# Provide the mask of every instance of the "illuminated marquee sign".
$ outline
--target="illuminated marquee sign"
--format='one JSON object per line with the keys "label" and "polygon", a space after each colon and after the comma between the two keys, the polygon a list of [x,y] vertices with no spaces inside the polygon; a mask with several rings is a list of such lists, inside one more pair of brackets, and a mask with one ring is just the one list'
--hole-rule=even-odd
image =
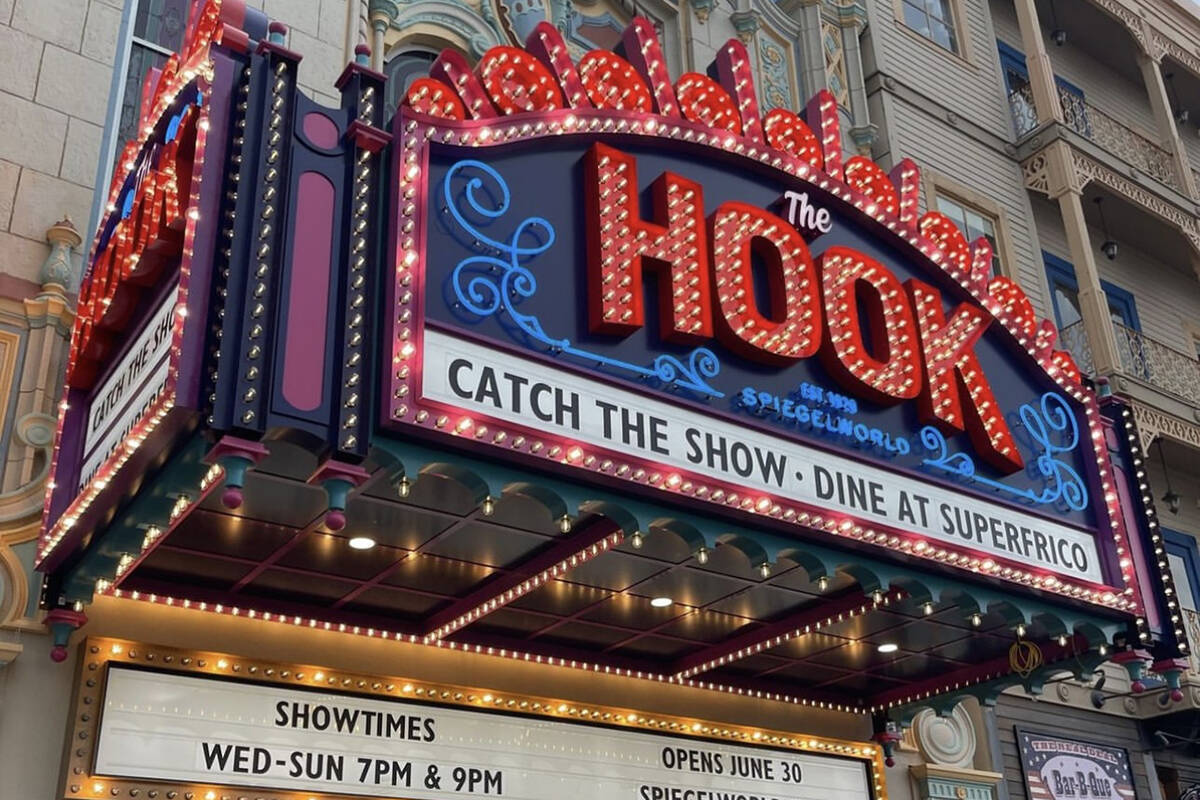
{"label": "illuminated marquee sign", "polygon": [[650,26],[639,19],[625,32],[622,53],[592,52],[573,65],[556,31],[544,24],[532,34],[527,51],[499,46],[472,69],[449,51],[411,89],[396,123],[394,316],[387,422],[456,436],[582,474],[596,474],[781,524],[846,537],[1107,605],[1135,610],[1137,602],[1094,397],[1083,389],[1070,355],[1055,349],[1054,324],[1036,319],[1028,299],[1011,279],[993,276],[987,240],[968,243],[949,219],[935,211],[918,216],[919,168],[905,160],[889,174],[858,155],[843,161],[836,103],[824,92],[800,115],[778,108],[759,118],[745,50],[733,40],[720,51],[712,77],[692,73],[671,84]]}
{"label": "illuminated marquee sign", "polygon": [[107,214],[100,223],[80,289],[78,313],[72,333],[62,408],[51,469],[55,479],[45,501],[46,525],[38,557],[48,554],[173,408],[193,248],[210,234],[198,230],[201,176],[209,125],[208,91],[214,76],[209,48],[222,28],[219,1],[210,0],[195,7],[182,53],[171,56],[158,74],[150,75],[154,92],[144,99],[140,136],[127,144],[116,165],[108,196]]}
{"label": "illuminated marquee sign", "polygon": [[564,796],[592,800],[868,800],[873,797],[864,760],[610,728],[581,722],[431,705],[408,698],[363,697],[310,689],[236,682],[225,679],[109,667],[93,771],[95,776],[262,788],[354,796],[439,800],[447,796],[555,800]]}

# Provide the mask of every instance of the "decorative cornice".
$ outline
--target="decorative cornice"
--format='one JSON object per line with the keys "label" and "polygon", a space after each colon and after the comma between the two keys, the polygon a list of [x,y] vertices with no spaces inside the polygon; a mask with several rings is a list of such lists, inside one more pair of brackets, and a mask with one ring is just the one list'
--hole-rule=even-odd
{"label": "decorative cornice", "polygon": [[706,23],[712,10],[715,6],[715,0],[689,0],[691,6],[698,20],[702,23]]}
{"label": "decorative cornice", "polygon": [[1200,253],[1200,222],[1194,214],[1189,214],[1086,155],[1073,148],[1071,152],[1074,169],[1083,184],[1093,181],[1099,182],[1172,224],[1187,238],[1196,253]]}
{"label": "decorative cornice", "polygon": [[1025,188],[1050,197],[1049,173],[1046,153],[1043,151],[1036,154],[1021,165]]}
{"label": "decorative cornice", "polygon": [[1150,407],[1138,402],[1132,403],[1134,417],[1143,451],[1147,451],[1154,440],[1160,436],[1165,436],[1200,450],[1200,425]]}
{"label": "decorative cornice", "polygon": [[749,45],[753,40],[755,34],[760,26],[760,15],[758,11],[752,10],[747,11],[736,11],[731,14],[730,18],[740,40],[745,44]]}
{"label": "decorative cornice", "polygon": [[910,766],[910,773],[920,780],[931,778],[987,784],[998,784],[1005,777],[1000,773],[934,764],[923,763]]}
{"label": "decorative cornice", "polygon": [[1151,50],[1148,44],[1145,30],[1142,19],[1133,11],[1116,0],[1091,0],[1092,3],[1123,24],[1129,33],[1135,40],[1143,53],[1150,54]]}
{"label": "decorative cornice", "polygon": [[[425,0],[421,3],[405,4],[390,21],[392,27],[403,32],[418,24],[422,23],[444,28],[460,36],[467,44],[471,57],[478,58],[490,47],[504,43],[502,35],[489,20],[465,5],[449,0]],[[485,5],[492,0],[483,0]]]}
{"label": "decorative cornice", "polygon": [[843,27],[851,27],[864,28],[868,20],[866,5],[860,0],[827,0],[824,4],[825,8],[831,10],[836,17],[839,25]]}

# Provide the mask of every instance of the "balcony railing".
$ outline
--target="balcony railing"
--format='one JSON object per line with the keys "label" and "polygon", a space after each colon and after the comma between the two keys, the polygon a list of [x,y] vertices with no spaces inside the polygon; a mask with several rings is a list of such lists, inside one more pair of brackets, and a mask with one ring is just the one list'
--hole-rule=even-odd
{"label": "balcony railing", "polygon": [[[1064,125],[1139,170],[1164,184],[1181,191],[1182,187],[1171,154],[1150,139],[1085,101],[1083,97],[1060,86],[1058,94],[1063,111]],[[1011,92],[1008,99],[1018,139],[1037,127],[1037,113],[1031,88],[1027,84]]]}
{"label": "balcony railing", "polygon": [[[1121,371],[1125,374],[1138,379],[1193,405],[1200,405],[1200,361],[1194,356],[1174,349],[1125,326],[1113,325]],[[1071,353],[1080,369],[1087,375],[1096,375],[1090,344],[1083,329],[1083,323],[1079,322],[1060,330],[1059,343]]]}

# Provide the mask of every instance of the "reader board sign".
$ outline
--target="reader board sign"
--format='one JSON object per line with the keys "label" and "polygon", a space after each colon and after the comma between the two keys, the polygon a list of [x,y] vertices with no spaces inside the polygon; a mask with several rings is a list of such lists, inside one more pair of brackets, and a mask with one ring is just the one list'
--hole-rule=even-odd
{"label": "reader board sign", "polygon": [[98,776],[382,797],[442,800],[449,796],[510,798],[520,800],[870,800],[866,761],[640,732],[535,717],[277,687],[221,679],[110,667],[93,772]]}
{"label": "reader board sign", "polygon": [[103,383],[94,392],[88,407],[84,434],[83,459],[78,481],[80,491],[89,484],[96,472],[120,445],[165,388],[167,383],[175,313],[178,297],[177,287],[170,290]]}
{"label": "reader board sign", "polygon": [[1018,729],[1016,733],[1020,757],[1030,800],[1136,800],[1128,753],[1123,748],[1076,740]]}
{"label": "reader board sign", "polygon": [[[908,529],[945,544],[965,544],[998,558],[1039,559],[1039,552],[1055,569],[1096,583],[1103,579],[1094,538],[1085,532],[1000,503],[978,499],[910,473],[896,472],[838,455],[807,448],[777,436],[619,388],[604,386],[564,370],[435,330],[427,330],[424,339],[424,392],[427,397],[521,424],[528,424],[603,448],[621,435],[623,422],[633,413],[648,421],[645,439],[664,469],[689,470],[720,480],[733,473],[747,485],[766,492],[777,492],[848,515],[861,514],[889,526]],[[503,401],[499,409],[490,403],[480,386],[495,386]],[[511,386],[527,388],[526,402]]]}

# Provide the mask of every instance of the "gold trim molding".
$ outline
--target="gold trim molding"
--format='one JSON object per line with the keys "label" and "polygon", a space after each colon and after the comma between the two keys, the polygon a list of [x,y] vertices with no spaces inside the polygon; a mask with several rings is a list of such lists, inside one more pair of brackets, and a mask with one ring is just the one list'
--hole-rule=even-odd
{"label": "gold trim molding", "polygon": [[310,665],[290,664],[241,657],[233,654],[175,648],[105,637],[89,637],[83,642],[73,698],[65,768],[59,796],[65,800],[117,798],[161,800],[359,800],[358,796],[334,793],[281,791],[214,784],[179,783],[93,776],[93,766],[108,669],[111,664],[135,665],[173,674],[231,678],[264,686],[320,688],[364,697],[399,698],[405,701],[498,712],[692,738],[760,746],[858,760],[868,767],[873,800],[887,800],[882,749],[873,743],[725,724],[671,715],[647,715],[633,709],[589,704],[444,683],[365,674]]}

